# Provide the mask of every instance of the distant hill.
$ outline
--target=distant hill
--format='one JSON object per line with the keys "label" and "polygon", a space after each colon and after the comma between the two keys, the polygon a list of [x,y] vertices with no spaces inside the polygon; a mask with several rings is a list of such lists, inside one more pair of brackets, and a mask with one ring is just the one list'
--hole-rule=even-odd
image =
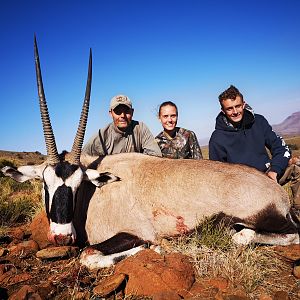
{"label": "distant hill", "polygon": [[300,135],[300,111],[294,113],[288,117],[281,123],[276,125],[272,125],[273,130],[278,134],[287,136],[288,135]]}
{"label": "distant hill", "polygon": [[0,150],[0,168],[5,165],[5,160],[8,160],[12,162],[15,166],[24,165],[28,165],[41,164],[46,158],[46,156],[37,151],[33,152],[24,152],[26,151],[20,152],[8,151],[4,150]]}

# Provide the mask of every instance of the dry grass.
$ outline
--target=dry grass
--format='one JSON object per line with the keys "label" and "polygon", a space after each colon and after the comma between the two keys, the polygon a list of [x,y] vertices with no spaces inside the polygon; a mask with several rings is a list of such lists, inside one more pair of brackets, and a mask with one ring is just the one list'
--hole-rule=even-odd
{"label": "dry grass", "polygon": [[[232,285],[241,285],[245,290],[250,298],[256,298],[257,289],[271,290],[275,287],[271,287],[268,280],[271,278],[279,279],[280,271],[289,270],[289,266],[277,257],[272,247],[257,247],[251,246],[245,247],[234,244],[231,238],[232,232],[223,223],[213,228],[211,220],[205,220],[201,225],[202,228],[200,233],[195,232],[190,236],[183,236],[169,241],[171,250],[185,254],[189,256],[197,271],[198,279],[203,278],[222,277],[229,280]],[[284,283],[281,289],[285,289]],[[277,286],[280,290],[280,285]]]}
{"label": "dry grass", "polygon": [[201,151],[204,159],[208,159],[209,157],[208,146],[201,146]]}
{"label": "dry grass", "polygon": [[294,156],[300,156],[300,136],[290,136],[288,137],[284,137],[285,142],[289,145],[292,150],[293,157]]}
{"label": "dry grass", "polygon": [[[22,223],[30,221],[36,213],[43,206],[42,203],[40,190],[41,188],[41,183],[38,181],[34,181],[19,183],[7,177],[0,177],[0,226],[12,226],[17,224],[15,223]],[[1,159],[0,164],[1,166],[6,165],[14,165],[14,163],[10,161]]]}
{"label": "dry grass", "polygon": [[45,159],[46,157],[39,152],[38,151],[34,152],[18,152],[6,151],[0,150],[0,163],[2,159],[3,160],[8,160],[16,166],[25,165],[41,164]]}

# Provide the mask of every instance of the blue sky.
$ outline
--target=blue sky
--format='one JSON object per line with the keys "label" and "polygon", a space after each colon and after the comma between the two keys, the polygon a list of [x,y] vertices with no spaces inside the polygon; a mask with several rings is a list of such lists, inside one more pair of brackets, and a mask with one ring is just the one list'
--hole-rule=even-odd
{"label": "blue sky", "polygon": [[254,108],[255,112],[265,115],[271,124],[279,123],[292,113],[300,110],[300,0],[275,1],[216,1],[162,1],[131,0],[99,1],[67,1],[1,0],[0,5],[0,61],[0,90],[1,108],[0,149],[16,151],[38,151],[45,153],[44,140],[39,112],[33,54],[33,35],[37,35],[45,93],[59,152],[71,148],[78,122],[86,83],[89,48],[93,50],[93,78],[90,111],[85,141],[96,131],[111,121],[108,115],[110,97],[120,93],[126,94],[133,102],[135,110],[134,118],[146,123],[155,136],[161,130],[161,126],[156,116],[159,103],[168,100],[175,102],[179,109],[179,126],[195,131],[199,140],[210,136],[214,128],[215,118],[220,110],[217,96],[231,84],[239,88],[247,102]]}

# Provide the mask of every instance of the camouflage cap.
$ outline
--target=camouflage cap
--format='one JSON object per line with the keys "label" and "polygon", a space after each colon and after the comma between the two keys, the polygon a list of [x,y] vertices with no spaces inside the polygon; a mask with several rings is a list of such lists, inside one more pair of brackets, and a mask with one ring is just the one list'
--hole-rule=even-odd
{"label": "camouflage cap", "polygon": [[123,95],[116,95],[111,99],[110,106],[110,110],[112,110],[116,108],[117,106],[122,104],[127,106],[128,107],[132,109],[132,103],[130,99],[127,96]]}

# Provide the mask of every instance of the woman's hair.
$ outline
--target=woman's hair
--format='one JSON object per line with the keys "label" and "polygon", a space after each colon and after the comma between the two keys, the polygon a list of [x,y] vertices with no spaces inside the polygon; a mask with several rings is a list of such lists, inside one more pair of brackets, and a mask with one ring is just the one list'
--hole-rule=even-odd
{"label": "woman's hair", "polygon": [[160,116],[162,107],[169,105],[175,107],[176,111],[176,115],[178,116],[178,110],[176,104],[171,101],[166,101],[162,103],[161,103],[159,107],[158,114],[158,116]]}

